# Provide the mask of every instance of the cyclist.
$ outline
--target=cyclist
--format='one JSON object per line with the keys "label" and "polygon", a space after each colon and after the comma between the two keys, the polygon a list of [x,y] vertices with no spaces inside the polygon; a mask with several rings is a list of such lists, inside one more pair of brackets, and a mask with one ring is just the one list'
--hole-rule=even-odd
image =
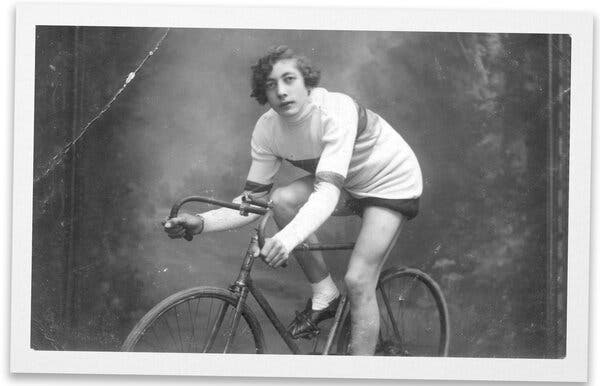
{"label": "cyclist", "polygon": [[[272,49],[252,67],[252,96],[262,105],[268,104],[270,109],[259,118],[252,133],[251,148],[252,160],[244,191],[259,197],[267,196],[272,189],[274,178],[283,160],[308,171],[310,174],[272,192],[274,219],[280,231],[266,241],[260,253],[269,266],[278,267],[288,259],[293,248],[304,241],[319,243],[314,233],[330,215],[359,214],[362,218],[361,227],[344,279],[350,302],[352,321],[350,353],[356,355],[373,355],[379,330],[379,315],[376,297],[376,284],[387,255],[395,243],[404,223],[417,215],[422,186],[421,170],[415,154],[402,138],[382,117],[358,104],[349,96],[319,87],[320,73],[305,57],[296,54],[285,45]],[[339,291],[331,277],[321,252],[315,251],[295,255],[312,288],[312,295],[303,311],[297,313],[288,330],[295,337],[311,337],[318,331],[317,323],[334,316],[340,298]],[[171,238],[180,238],[188,231],[194,234],[233,229],[257,220],[258,215],[240,216],[237,211],[223,208],[195,215],[184,213],[164,223],[165,230]],[[240,202],[243,194],[235,198],[233,202]]]}

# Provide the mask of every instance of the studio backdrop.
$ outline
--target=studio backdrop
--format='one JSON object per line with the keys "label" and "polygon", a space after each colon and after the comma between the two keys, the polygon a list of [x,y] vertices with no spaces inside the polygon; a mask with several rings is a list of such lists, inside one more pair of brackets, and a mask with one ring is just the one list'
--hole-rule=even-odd
{"label": "studio backdrop", "polygon": [[[160,224],[176,200],[194,194],[230,200],[242,191],[250,164],[250,138],[256,121],[267,108],[251,98],[250,66],[272,46],[285,44],[312,61],[322,72],[321,87],[348,94],[389,122],[412,147],[420,163],[425,183],[418,216],[406,224],[386,266],[406,265],[428,272],[440,285],[448,304],[451,325],[450,356],[560,358],[565,355],[570,91],[570,39],[568,35],[278,30],[127,28],[56,26],[36,27],[32,289],[31,347],[37,350],[117,351],[136,322],[155,304],[176,291],[199,285],[227,286],[235,279],[254,225],[230,232],[204,234],[189,242],[167,238]],[[252,274],[285,323],[310,295],[310,289],[296,261],[292,260],[287,268],[274,270],[257,261]],[[359,217],[331,218],[317,232],[323,242],[354,241],[360,225]],[[341,285],[349,253],[336,251],[325,255],[335,281]],[[285,164],[274,186],[281,186],[304,174],[301,170]],[[270,353],[289,353],[280,339],[267,339],[276,332],[263,323]],[[189,211],[207,210],[207,206],[189,205]]]}

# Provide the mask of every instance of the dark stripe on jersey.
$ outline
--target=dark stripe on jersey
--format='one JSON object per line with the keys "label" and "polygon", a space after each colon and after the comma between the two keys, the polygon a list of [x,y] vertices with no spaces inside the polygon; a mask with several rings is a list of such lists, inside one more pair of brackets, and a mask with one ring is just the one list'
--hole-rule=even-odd
{"label": "dark stripe on jersey", "polygon": [[247,180],[244,189],[244,191],[249,191],[253,193],[270,192],[271,188],[272,188],[273,184],[266,185]]}
{"label": "dark stripe on jersey", "polygon": [[321,158],[314,158],[316,159],[295,160],[285,159],[289,162],[294,166],[302,169],[312,174],[315,174],[318,163],[320,159]]}
{"label": "dark stripe on jersey", "polygon": [[367,121],[368,123],[366,109],[355,101],[358,113],[358,121],[356,137],[357,138],[364,132],[367,126]]}
{"label": "dark stripe on jersey", "polygon": [[[302,169],[314,175],[320,158],[314,158],[316,159],[295,160],[285,159],[289,162],[294,166]],[[366,129],[368,120],[367,115],[366,109],[355,101],[358,113],[358,120],[356,138],[358,138]],[[343,176],[342,179],[343,182]]]}
{"label": "dark stripe on jersey", "polygon": [[345,179],[343,176],[338,173],[323,171],[325,172],[320,172],[316,174],[315,179],[315,185],[320,182],[326,182],[330,183],[334,185],[339,189],[341,190],[343,186]]}

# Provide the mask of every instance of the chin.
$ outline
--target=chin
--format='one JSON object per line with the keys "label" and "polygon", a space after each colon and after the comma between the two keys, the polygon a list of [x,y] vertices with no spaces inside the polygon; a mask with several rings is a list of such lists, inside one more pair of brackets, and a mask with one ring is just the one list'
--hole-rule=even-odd
{"label": "chin", "polygon": [[291,110],[280,110],[278,111],[276,110],[277,113],[282,116],[289,117],[293,116],[298,113],[298,111],[297,109],[293,109]]}

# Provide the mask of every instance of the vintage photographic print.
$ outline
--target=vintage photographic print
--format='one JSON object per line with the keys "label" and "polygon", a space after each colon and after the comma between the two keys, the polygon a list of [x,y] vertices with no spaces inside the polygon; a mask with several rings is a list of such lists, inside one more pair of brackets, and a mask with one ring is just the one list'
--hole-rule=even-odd
{"label": "vintage photographic print", "polygon": [[[15,147],[15,207],[26,208],[13,258],[12,371],[82,373],[440,379],[585,380],[587,375],[587,275],[589,232],[590,85],[591,16],[540,14],[538,22],[503,25],[493,13],[461,18],[404,13],[400,10],[365,11],[347,10],[271,10],[150,7],[145,18],[125,7],[117,18],[111,8],[29,6],[18,9]],[[276,13],[290,22],[285,26],[272,19]],[[393,24],[399,14],[413,23]]]}

